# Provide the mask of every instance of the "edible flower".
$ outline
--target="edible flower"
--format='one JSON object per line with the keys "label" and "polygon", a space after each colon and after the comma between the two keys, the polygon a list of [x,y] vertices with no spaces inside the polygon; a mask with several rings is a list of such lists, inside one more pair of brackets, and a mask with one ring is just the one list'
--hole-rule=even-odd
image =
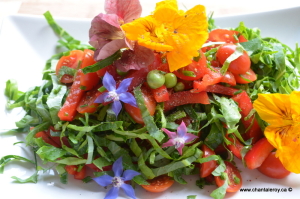
{"label": "edible flower", "polygon": [[177,0],[165,0],[156,4],[156,8],[152,15],[137,19],[129,23],[124,24],[120,27],[125,31],[126,36],[128,39],[137,41],[139,45],[152,49],[158,52],[164,52],[166,56],[169,66],[170,72],[186,66],[192,62],[193,57],[199,56],[199,50],[208,38],[208,24],[205,11],[205,7],[200,4],[185,12],[178,9]]}
{"label": "edible flower", "polygon": [[136,99],[134,97],[131,93],[127,92],[129,85],[130,85],[133,78],[129,78],[123,79],[117,89],[116,86],[116,82],[113,77],[113,76],[106,72],[103,78],[103,85],[108,91],[109,92],[105,92],[96,98],[95,103],[106,103],[113,102],[112,105],[112,109],[116,116],[118,116],[118,115],[121,110],[122,106],[120,101],[131,105],[137,107]]}
{"label": "edible flower", "polygon": [[114,177],[107,175],[103,175],[92,179],[101,186],[105,187],[109,185],[112,185],[112,187],[106,195],[107,196],[103,199],[114,199],[118,197],[118,194],[121,187],[127,195],[132,198],[136,198],[134,190],[132,186],[124,182],[131,180],[134,176],[140,175],[140,173],[133,170],[125,170],[123,173],[122,157],[119,157],[114,163],[112,167],[115,176]]}
{"label": "edible flower", "polygon": [[294,91],[290,94],[258,94],[258,99],[254,101],[254,108],[263,120],[268,123],[268,126],[265,128],[264,133],[269,142],[276,148],[276,157],[278,157],[286,169],[292,172],[296,173],[300,173],[300,153],[296,153],[299,151],[300,145],[300,91]]}
{"label": "edible flower", "polygon": [[182,154],[182,150],[185,144],[186,143],[190,142],[199,137],[190,133],[187,133],[187,128],[184,122],[181,122],[177,129],[177,134],[176,132],[172,132],[164,128],[161,129],[170,137],[169,141],[168,141],[162,145],[162,148],[171,146],[175,146],[181,156]]}
{"label": "edible flower", "polygon": [[94,18],[91,23],[91,27],[89,31],[90,44],[96,49],[95,54],[95,60],[99,60],[104,59],[113,54],[118,50],[122,48],[132,47],[129,41],[125,41],[125,36],[123,32],[120,27],[122,24],[130,22],[140,17],[142,10],[139,0],[105,0],[105,8],[106,14],[101,13]]}

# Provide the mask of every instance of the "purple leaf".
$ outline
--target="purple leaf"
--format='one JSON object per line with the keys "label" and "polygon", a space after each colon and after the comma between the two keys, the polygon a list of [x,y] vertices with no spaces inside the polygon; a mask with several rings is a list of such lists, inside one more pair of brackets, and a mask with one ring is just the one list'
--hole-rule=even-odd
{"label": "purple leaf", "polygon": [[126,184],[124,183],[121,187],[124,191],[126,194],[127,195],[132,198],[136,199],[135,193],[134,190],[131,185]]}
{"label": "purple leaf", "polygon": [[125,170],[122,177],[124,178],[124,182],[125,181],[131,180],[134,176],[140,175],[140,173],[136,171],[132,170]]}
{"label": "purple leaf", "polygon": [[115,14],[117,15],[124,20],[125,24],[126,23],[130,22],[140,17],[142,10],[139,0],[106,0],[105,3],[105,9],[106,13],[111,14]]}
{"label": "purple leaf", "polygon": [[114,54],[114,53],[122,48],[126,48],[127,46],[124,39],[115,39],[117,40],[113,40],[109,42],[108,42],[102,46],[102,48],[95,52],[95,60],[101,60],[106,58]]}
{"label": "purple leaf", "polygon": [[104,187],[109,185],[112,184],[112,179],[114,178],[108,175],[102,175],[104,176],[100,176],[92,179],[96,182],[96,183]]}
{"label": "purple leaf", "polygon": [[118,196],[119,188],[115,187],[112,187],[106,195],[107,196],[103,199],[116,199]]}

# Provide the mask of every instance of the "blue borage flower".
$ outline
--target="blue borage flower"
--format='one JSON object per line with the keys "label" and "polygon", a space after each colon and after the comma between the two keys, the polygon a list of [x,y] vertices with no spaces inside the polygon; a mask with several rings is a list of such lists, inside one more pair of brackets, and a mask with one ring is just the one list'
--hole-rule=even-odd
{"label": "blue borage flower", "polygon": [[131,180],[134,176],[140,175],[140,173],[136,171],[132,170],[125,170],[123,173],[122,157],[119,157],[114,163],[112,169],[114,173],[114,177],[107,175],[100,176],[92,179],[95,181],[95,182],[104,187],[109,186],[107,185],[112,185],[112,187],[106,195],[107,196],[103,199],[114,199],[118,197],[118,195],[120,188],[122,188],[126,194],[130,197],[135,199],[136,198],[134,190],[132,186],[124,182]]}
{"label": "blue borage flower", "polygon": [[106,72],[103,78],[103,86],[109,91],[100,95],[95,101],[97,103],[106,103],[113,102],[112,105],[112,109],[116,116],[118,116],[118,115],[121,110],[122,106],[120,101],[131,105],[132,106],[137,107],[136,99],[134,97],[131,93],[127,92],[129,85],[130,85],[133,78],[127,78],[121,81],[120,85],[116,89],[116,82],[113,77],[113,76]]}
{"label": "blue borage flower", "polygon": [[168,141],[162,145],[162,148],[170,146],[175,146],[175,147],[182,156],[182,150],[186,143],[190,142],[199,137],[190,133],[187,133],[187,129],[185,124],[186,123],[182,122],[177,129],[177,134],[176,132],[172,132],[164,128],[161,129],[170,137],[169,141]]}

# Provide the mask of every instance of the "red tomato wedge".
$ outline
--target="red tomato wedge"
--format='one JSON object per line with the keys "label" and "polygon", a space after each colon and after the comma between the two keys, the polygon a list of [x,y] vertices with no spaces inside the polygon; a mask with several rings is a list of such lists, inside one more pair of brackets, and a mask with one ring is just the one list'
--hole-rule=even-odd
{"label": "red tomato wedge", "polygon": [[285,169],[285,168],[279,159],[275,156],[275,152],[271,152],[266,159],[265,159],[260,167],[258,167],[258,171],[269,177],[277,179],[281,179],[287,177],[291,172]]}
{"label": "red tomato wedge", "polygon": [[[235,192],[239,191],[242,185],[242,177],[238,169],[231,163],[227,161],[224,161],[226,168],[225,173],[227,173],[229,182],[228,181],[228,186],[226,190],[226,192]],[[226,181],[222,180],[220,176],[215,176],[215,180],[218,187],[222,186],[225,182]]]}
{"label": "red tomato wedge", "polygon": [[178,106],[188,104],[194,104],[198,103],[203,104],[210,104],[207,92],[192,93],[189,91],[180,91],[182,92],[177,92],[170,95],[170,99],[168,101],[164,102],[164,110],[167,111],[168,111]]}
{"label": "red tomato wedge", "polygon": [[[227,133],[226,136],[226,138],[233,144],[227,145],[228,148],[237,158],[242,159],[241,150],[242,150],[244,146],[233,134],[230,137]],[[234,137],[231,137],[232,136]]]}
{"label": "red tomato wedge", "polygon": [[157,103],[158,102],[164,102],[169,100],[169,93],[165,85],[162,86],[156,89],[151,89],[153,95]]}
{"label": "red tomato wedge", "polygon": [[257,77],[253,70],[251,68],[244,74],[240,74],[236,75],[234,74],[235,79],[237,83],[242,84],[247,84],[252,82],[256,80],[257,78]]}
{"label": "red tomato wedge", "polygon": [[[80,61],[82,61],[84,53],[80,50],[72,50],[69,55],[65,56],[62,56],[58,62],[56,68],[56,75],[60,74],[59,73],[59,70],[64,66],[71,67],[69,68],[77,69],[79,66]],[[60,81],[63,83],[72,83],[74,78],[74,77],[70,75],[64,74],[61,79]]]}
{"label": "red tomato wedge", "polygon": [[213,84],[215,85],[211,85],[207,86],[206,91],[209,92],[216,93],[224,95],[233,96],[236,91],[237,93],[238,89],[233,88],[224,86],[219,84]]}
{"label": "red tomato wedge", "polygon": [[[199,173],[200,171],[200,177],[203,178],[207,177],[208,176],[214,171],[217,166],[217,162],[214,160],[210,160],[212,161],[205,162],[201,164],[200,163],[200,168]],[[215,152],[208,147],[204,144],[201,147],[202,152],[203,150],[203,158],[208,157],[212,155],[215,155]]]}
{"label": "red tomato wedge", "polygon": [[102,92],[98,91],[98,87],[96,87],[91,90],[86,92],[85,92],[77,107],[77,111],[82,114],[85,113],[94,113],[97,109],[99,105],[99,103],[95,103],[95,99],[96,100],[98,96],[102,94]]}
{"label": "red tomato wedge", "polygon": [[126,76],[125,78],[133,78],[131,83],[129,87],[128,86],[128,91],[133,91],[133,89],[141,84],[146,81],[146,78],[148,73],[148,69],[146,68],[142,68],[139,70],[130,70]]}
{"label": "red tomato wedge", "polygon": [[83,74],[81,70],[78,70],[77,74],[73,83],[70,89],[70,92],[67,97],[62,107],[58,113],[58,118],[59,116],[60,120],[67,121],[72,121],[77,113],[76,107],[77,108],[84,93],[84,89],[83,91],[80,87],[80,78],[82,74]]}
{"label": "red tomato wedge", "polygon": [[[209,72],[209,69],[205,66],[207,65],[206,60],[206,58],[203,52],[201,50],[200,55],[200,60],[199,58],[198,62],[194,61],[190,64],[189,65],[179,69],[178,70],[173,72],[177,77],[183,80],[187,80],[191,81],[192,80],[196,80],[202,77]],[[194,74],[194,76],[189,76],[185,75],[186,72]]]}
{"label": "red tomato wedge", "polygon": [[268,156],[271,152],[271,151],[275,149],[268,141],[267,138],[262,138],[253,145],[251,149],[247,152],[244,158],[246,165],[249,169],[255,169],[261,166],[264,161]]}
{"label": "red tomato wedge", "polygon": [[254,144],[258,140],[263,137],[263,133],[254,115],[253,115],[247,120],[245,120],[245,119],[253,108],[253,106],[250,98],[246,92],[244,91],[232,97],[233,100],[238,103],[238,105],[241,110],[241,117],[242,115],[241,121],[244,126],[245,129],[249,129],[245,133],[241,133],[242,137],[246,140],[253,138],[252,143]]}
{"label": "red tomato wedge", "polygon": [[41,131],[35,134],[35,138],[39,138],[40,136],[43,140],[43,141],[55,147],[59,148],[62,147],[58,144],[52,139],[51,139],[50,135],[49,137],[45,131]]}
{"label": "red tomato wedge", "polygon": [[66,170],[68,174],[75,175],[77,171],[77,168],[79,168],[75,165],[66,165],[65,167],[65,171]]}
{"label": "red tomato wedge", "polygon": [[162,175],[150,180],[146,180],[148,181],[150,185],[141,185],[144,189],[150,192],[157,193],[162,192],[166,190],[171,187],[174,183],[174,179],[173,181],[169,176],[165,175]]}
{"label": "red tomato wedge", "polygon": [[[82,74],[80,78],[80,83],[82,87],[83,90],[90,90],[95,86],[98,84],[100,78],[99,77],[96,72],[91,72],[93,73]],[[84,68],[91,65],[95,64],[96,62],[94,59],[94,51],[87,49],[85,49],[83,53],[84,53],[83,58],[81,65],[81,68]]]}
{"label": "red tomato wedge", "polygon": [[81,169],[80,171],[76,171],[76,173],[74,175],[74,179],[81,180],[83,180],[86,176],[86,166],[84,165]]}

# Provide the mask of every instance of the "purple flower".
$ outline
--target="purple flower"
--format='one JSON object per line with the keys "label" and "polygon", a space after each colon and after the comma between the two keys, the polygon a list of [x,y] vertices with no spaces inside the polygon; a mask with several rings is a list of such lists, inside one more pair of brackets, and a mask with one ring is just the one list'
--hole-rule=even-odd
{"label": "purple flower", "polygon": [[124,182],[130,180],[135,176],[140,175],[140,173],[133,170],[125,170],[123,173],[122,157],[119,157],[114,163],[112,169],[114,173],[114,177],[107,175],[100,176],[93,179],[95,182],[104,187],[109,186],[107,185],[112,185],[112,187],[106,195],[107,196],[103,199],[114,199],[118,197],[119,189],[122,188],[127,195],[132,198],[136,198],[134,190],[132,186]]}
{"label": "purple flower", "polygon": [[182,150],[185,144],[186,143],[190,142],[199,137],[190,133],[187,133],[187,129],[185,124],[186,123],[182,122],[177,129],[177,134],[176,132],[172,132],[164,128],[161,129],[170,137],[169,141],[168,141],[162,145],[162,148],[170,146],[175,146],[175,147],[182,156]]}
{"label": "purple flower", "polygon": [[117,117],[122,107],[120,100],[121,101],[131,105],[137,107],[136,100],[134,97],[131,93],[127,92],[129,85],[130,85],[133,78],[127,78],[123,80],[120,84],[118,88],[116,88],[116,82],[112,76],[107,72],[106,72],[103,78],[103,86],[109,91],[100,95],[95,101],[97,103],[106,103],[113,102],[112,107],[112,109]]}

